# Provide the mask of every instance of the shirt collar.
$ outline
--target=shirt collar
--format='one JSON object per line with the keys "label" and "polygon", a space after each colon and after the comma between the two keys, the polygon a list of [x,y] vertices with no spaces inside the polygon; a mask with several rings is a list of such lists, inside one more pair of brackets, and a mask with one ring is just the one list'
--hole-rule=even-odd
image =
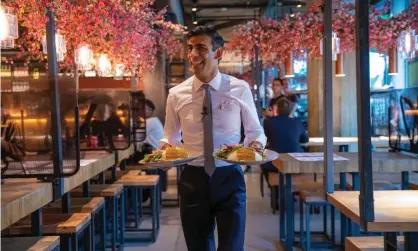
{"label": "shirt collar", "polygon": [[195,76],[193,78],[193,88],[196,93],[199,89],[200,89],[203,84],[208,84],[214,89],[217,91],[220,89],[221,81],[222,80],[221,73],[218,71],[215,77],[210,81],[208,83],[204,83]]}

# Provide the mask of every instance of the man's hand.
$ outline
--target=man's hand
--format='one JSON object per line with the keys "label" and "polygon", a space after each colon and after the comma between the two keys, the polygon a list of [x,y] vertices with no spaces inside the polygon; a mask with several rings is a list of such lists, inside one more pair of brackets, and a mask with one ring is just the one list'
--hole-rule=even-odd
{"label": "man's hand", "polygon": [[260,150],[264,149],[263,145],[259,142],[258,141],[254,141],[250,143],[249,146],[250,147],[256,149],[260,149]]}
{"label": "man's hand", "polygon": [[[159,149],[164,150],[171,146],[170,144],[163,142],[159,142]],[[171,169],[173,167],[161,167],[160,169],[164,171],[167,171]]]}
{"label": "man's hand", "polygon": [[159,142],[159,149],[164,150],[168,148],[169,147],[171,147],[171,145],[167,143],[163,142]]}

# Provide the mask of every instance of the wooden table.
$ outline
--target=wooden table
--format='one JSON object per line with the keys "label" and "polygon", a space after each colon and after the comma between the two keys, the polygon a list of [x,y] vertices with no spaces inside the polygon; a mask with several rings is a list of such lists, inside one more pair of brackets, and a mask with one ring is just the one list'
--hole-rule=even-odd
{"label": "wooden table", "polygon": [[1,187],[1,230],[3,230],[16,222],[41,208],[53,200],[52,183],[40,182],[35,179],[7,179]]}
{"label": "wooden table", "polygon": [[66,193],[75,188],[99,174],[105,171],[109,168],[115,165],[115,154],[106,152],[86,152],[85,158],[81,159],[80,165],[80,169],[78,173],[70,177],[63,179],[64,193]]}
{"label": "wooden table", "polygon": [[123,160],[128,159],[134,152],[134,147],[132,143],[127,149],[123,150],[118,150],[117,153],[117,161],[119,162]]}
{"label": "wooden table", "polygon": [[[418,158],[413,157],[399,153],[385,152],[374,152],[372,155],[373,172],[393,172],[414,171],[418,171]],[[274,160],[273,163],[279,171],[283,173],[300,174],[304,173],[309,174],[315,173],[322,174],[324,173],[324,160],[310,161],[301,161],[289,154],[280,154],[278,159]],[[342,157],[348,160],[334,160],[334,172],[338,173],[343,172],[359,172],[358,163],[358,153],[353,152],[347,153],[343,152],[335,153],[336,156]],[[312,153],[306,153],[307,156]]]}
{"label": "wooden table", "polygon": [[[382,232],[386,233],[393,232],[404,232],[405,238],[405,250],[416,251],[418,247],[418,243],[417,239],[418,235],[418,191],[414,190],[393,190],[391,191],[374,191],[374,206],[375,220],[371,222],[367,222],[365,230],[369,232]],[[359,195],[359,191],[338,191],[327,195],[327,200],[335,207],[354,222],[360,225]]]}
{"label": "wooden table", "polygon": [[[286,249],[287,250],[292,250],[294,234],[294,213],[292,193],[292,175],[297,174],[324,174],[324,164],[323,157],[312,161],[302,161],[303,155],[299,157],[291,156],[295,154],[280,154],[278,159],[273,162],[279,172],[279,201],[281,209],[285,207],[281,205],[292,205],[286,207],[286,210],[280,210],[280,238]],[[418,171],[418,158],[416,158],[398,153],[394,153],[374,152],[372,156],[373,172],[402,172],[402,188],[408,187],[409,175],[409,171]],[[345,190],[346,178],[346,173],[352,173],[353,190],[359,190],[359,182],[358,153],[339,153],[334,154],[334,173],[340,173],[340,179],[341,189]],[[306,153],[305,156],[311,154],[313,153]],[[346,234],[342,232],[342,237]],[[341,222],[346,221],[342,218]]]}
{"label": "wooden table", "polygon": [[[348,152],[348,147],[351,145],[357,145],[358,143],[358,138],[356,137],[333,137],[333,145],[335,146],[339,146],[339,151],[342,152]],[[374,146],[378,148],[388,148],[389,146],[389,137],[372,137],[371,139]],[[305,145],[310,146],[323,146],[324,144],[324,138],[322,137],[310,137],[309,142]]]}

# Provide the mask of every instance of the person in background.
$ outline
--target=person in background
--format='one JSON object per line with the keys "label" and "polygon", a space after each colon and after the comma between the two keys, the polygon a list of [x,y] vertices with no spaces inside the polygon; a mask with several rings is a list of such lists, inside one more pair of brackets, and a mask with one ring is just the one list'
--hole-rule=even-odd
{"label": "person in background", "polygon": [[145,105],[146,127],[146,136],[145,143],[152,147],[153,150],[157,149],[159,144],[159,142],[163,137],[163,126],[161,122],[158,117],[154,116],[155,105],[154,104],[151,100],[147,99],[145,101]]}
{"label": "person in background", "polygon": [[278,97],[282,96],[283,95],[282,90],[282,80],[279,78],[277,78],[273,79],[271,86],[272,84],[273,97],[270,99],[268,108],[267,109],[263,110],[263,115],[264,117],[268,117],[275,116],[272,112],[276,109],[274,107]]}
{"label": "person in background", "polygon": [[[284,153],[303,152],[301,144],[309,142],[309,138],[301,120],[290,117],[293,105],[291,101],[286,97],[284,96],[277,99],[276,104],[276,109],[274,112],[277,116],[268,117],[264,122],[264,128],[267,139],[267,143],[266,148],[277,152],[278,153]],[[270,162],[261,166],[264,177],[268,182],[268,172],[278,172],[271,162]]]}

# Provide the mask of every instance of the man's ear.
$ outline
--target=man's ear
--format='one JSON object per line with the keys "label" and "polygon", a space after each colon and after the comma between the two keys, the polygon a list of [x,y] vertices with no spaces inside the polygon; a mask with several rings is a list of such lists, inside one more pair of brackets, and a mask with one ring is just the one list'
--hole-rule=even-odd
{"label": "man's ear", "polygon": [[219,48],[215,50],[215,59],[219,59],[218,60],[222,58],[223,52],[223,48]]}

